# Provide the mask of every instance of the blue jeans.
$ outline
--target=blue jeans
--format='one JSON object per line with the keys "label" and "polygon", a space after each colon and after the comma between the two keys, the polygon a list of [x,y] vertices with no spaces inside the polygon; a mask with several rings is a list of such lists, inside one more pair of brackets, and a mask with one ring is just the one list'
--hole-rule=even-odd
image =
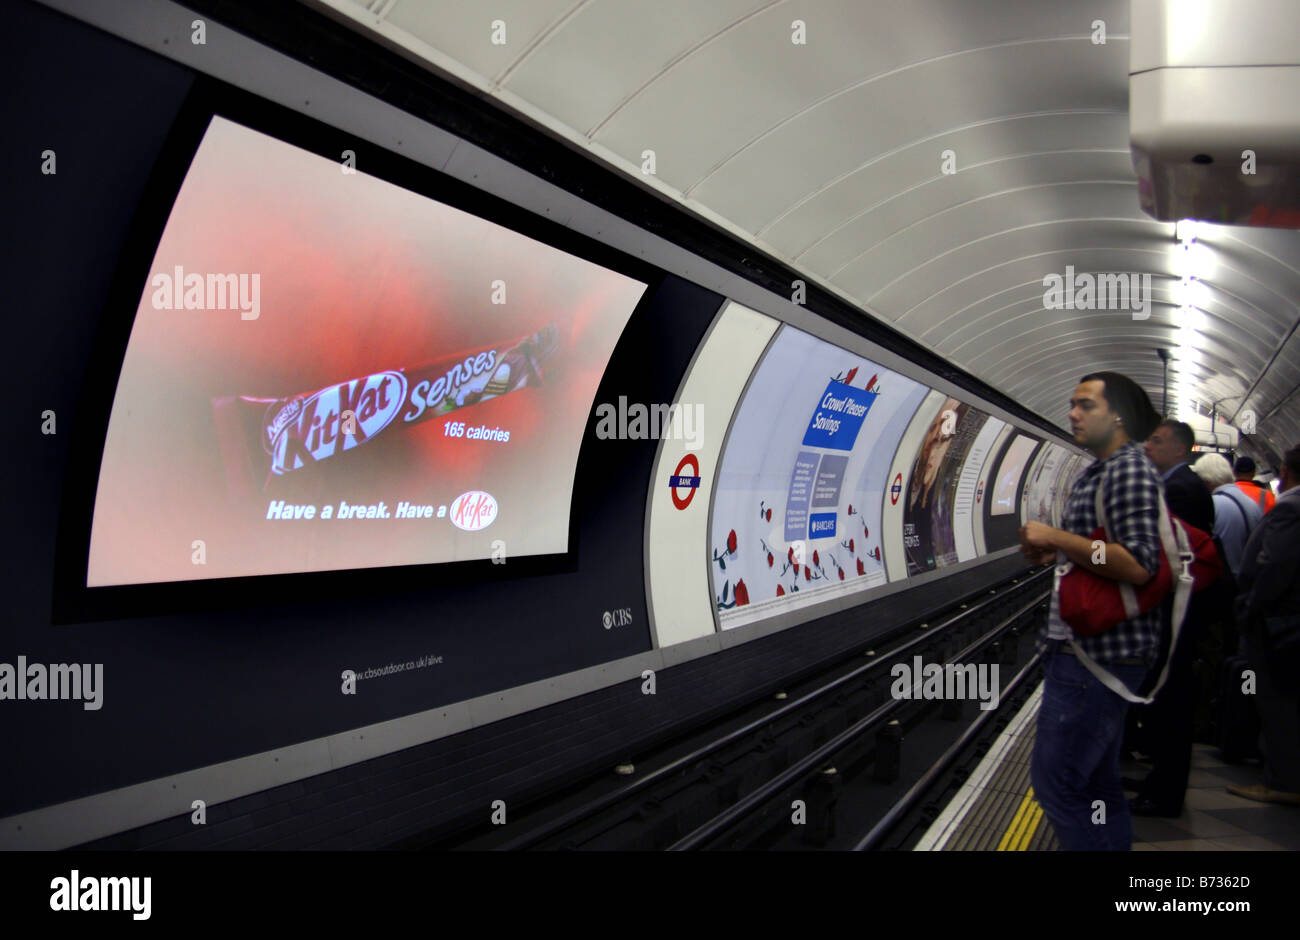
{"label": "blue jeans", "polygon": [[[1096,850],[1129,851],[1132,838],[1131,816],[1120,780],[1118,761],[1129,703],[1097,681],[1073,655],[1057,654],[1046,656],[1044,686],[1031,765],[1031,777],[1036,801],[1041,805],[1064,850]],[[1148,672],[1145,666],[1103,666],[1131,690],[1135,690]]]}

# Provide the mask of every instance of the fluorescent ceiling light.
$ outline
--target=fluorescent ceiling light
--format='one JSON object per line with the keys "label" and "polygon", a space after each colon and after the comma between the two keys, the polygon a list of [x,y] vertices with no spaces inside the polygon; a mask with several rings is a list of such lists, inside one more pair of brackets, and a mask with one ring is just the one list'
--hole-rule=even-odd
{"label": "fluorescent ceiling light", "polygon": [[1204,307],[1210,299],[1210,292],[1208,286],[1203,282],[1195,278],[1188,277],[1172,282],[1170,289],[1171,297],[1174,304],[1179,307]]}
{"label": "fluorescent ceiling light", "polygon": [[1206,281],[1211,278],[1216,268],[1216,263],[1213,251],[1206,245],[1200,242],[1174,246],[1171,261],[1175,276],[1184,279],[1194,278]]}
{"label": "fluorescent ceiling light", "polygon": [[1185,219],[1177,222],[1175,229],[1175,238],[1177,242],[1190,244],[1195,241],[1200,231],[1200,224],[1195,220]]}
{"label": "fluorescent ceiling light", "polygon": [[1200,332],[1205,330],[1206,316],[1201,310],[1190,306],[1179,307],[1175,315],[1175,322],[1180,329]]}

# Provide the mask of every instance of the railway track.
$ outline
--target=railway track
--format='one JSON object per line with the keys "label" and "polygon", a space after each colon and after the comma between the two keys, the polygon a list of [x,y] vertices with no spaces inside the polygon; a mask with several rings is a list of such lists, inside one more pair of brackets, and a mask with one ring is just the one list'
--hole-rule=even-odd
{"label": "railway track", "polygon": [[[935,799],[959,783],[969,764],[1015,713],[1017,701],[1031,690],[1038,663],[1031,648],[1048,601],[1050,568],[968,596],[931,621],[910,624],[872,640],[872,646],[702,729],[636,757],[634,772],[624,778],[607,773],[525,806],[512,806],[509,826],[479,826],[449,837],[411,842],[397,847],[436,850],[779,850],[899,848],[915,840],[937,813]],[[909,699],[898,696],[897,664],[916,665],[918,656],[923,663],[970,664],[998,675],[997,708],[981,709],[972,697],[924,699],[918,676]]]}

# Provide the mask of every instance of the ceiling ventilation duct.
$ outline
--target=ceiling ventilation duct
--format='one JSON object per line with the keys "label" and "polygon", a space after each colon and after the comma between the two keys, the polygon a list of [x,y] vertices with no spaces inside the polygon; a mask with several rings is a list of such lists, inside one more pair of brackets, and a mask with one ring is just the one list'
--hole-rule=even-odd
{"label": "ceiling ventilation duct", "polygon": [[1131,0],[1130,135],[1142,209],[1162,222],[1190,218],[1225,224],[1300,228],[1300,8],[1298,0]]}

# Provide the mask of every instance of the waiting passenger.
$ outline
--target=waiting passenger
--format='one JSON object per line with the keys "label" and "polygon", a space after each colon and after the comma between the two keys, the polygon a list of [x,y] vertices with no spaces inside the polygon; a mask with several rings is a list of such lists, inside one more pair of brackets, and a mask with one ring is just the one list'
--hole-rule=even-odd
{"label": "waiting passenger", "polygon": [[[1032,520],[1020,529],[1022,552],[1034,564],[1054,562],[1058,552],[1076,565],[1099,576],[1136,585],[1145,584],[1160,567],[1158,516],[1162,491],[1159,478],[1135,441],[1144,441],[1160,420],[1144,391],[1133,380],[1112,371],[1085,375],[1071,397],[1069,417],[1075,440],[1098,458],[1080,474],[1070,493],[1060,530]],[[1069,646],[1071,631],[1059,614],[1059,598],[1054,595],[1045,638],[1044,687],[1031,766],[1033,790],[1064,849],[1129,850],[1132,837],[1131,816],[1120,782],[1118,761],[1128,702],[1095,677]],[[1080,649],[1130,690],[1136,689],[1157,659],[1162,615],[1158,608],[1121,623],[1099,636],[1076,640]],[[1091,534],[1097,526],[1095,499],[1098,487],[1103,487],[1108,541],[1099,563],[1095,563]]]}
{"label": "waiting passenger", "polygon": [[[1172,650],[1167,678],[1154,703],[1133,708],[1154,767],[1140,783],[1130,811],[1137,816],[1179,817],[1182,811],[1190,773],[1196,711],[1196,685],[1193,670],[1194,651],[1208,627],[1214,610],[1203,601],[1189,608],[1176,647]],[[1188,424],[1166,419],[1157,426],[1143,447],[1148,458],[1162,476],[1165,500],[1170,511],[1191,525],[1211,535],[1216,515],[1210,490],[1188,464],[1195,434]],[[1160,608],[1165,620],[1164,643],[1173,635],[1167,619],[1172,615],[1172,596]],[[1152,675],[1142,690],[1148,693],[1156,678]]]}
{"label": "waiting passenger", "polygon": [[1240,572],[1242,555],[1249,536],[1262,519],[1263,513],[1259,505],[1235,484],[1232,465],[1221,454],[1211,453],[1200,457],[1192,468],[1211,491],[1215,509],[1213,534],[1220,540],[1228,568],[1234,577]]}
{"label": "waiting passenger", "polygon": [[1214,536],[1225,567],[1224,575],[1198,597],[1197,604],[1206,608],[1209,620],[1193,665],[1198,681],[1194,740],[1219,745],[1225,752],[1244,755],[1254,751],[1258,726],[1245,714],[1254,715],[1254,695],[1245,698],[1236,709],[1229,710],[1223,689],[1240,681],[1224,675],[1224,669],[1240,669],[1239,660],[1231,666],[1225,665],[1237,657],[1239,645],[1234,610],[1238,587],[1236,582],[1247,540],[1262,519],[1262,510],[1235,485],[1232,464],[1221,454],[1209,453],[1201,456],[1192,468],[1212,492],[1215,508]]}
{"label": "waiting passenger", "polygon": [[1263,513],[1269,512],[1275,504],[1276,497],[1271,489],[1254,480],[1256,469],[1256,463],[1252,458],[1243,456],[1237,460],[1234,468],[1236,479],[1236,485],[1250,498],[1257,503]]}
{"label": "waiting passenger", "polygon": [[1169,509],[1189,524],[1209,534],[1214,527],[1214,507],[1208,489],[1189,465],[1195,432],[1185,423],[1166,419],[1158,425],[1144,445],[1145,454],[1158,470],[1164,483],[1165,496]]}
{"label": "waiting passenger", "polygon": [[1265,783],[1248,786],[1228,786],[1229,792],[1254,800],[1300,806],[1300,484],[1300,444],[1285,454],[1281,470],[1281,493],[1272,512],[1267,513],[1246,544],[1239,579],[1238,620],[1248,659],[1255,673],[1257,705],[1263,729],[1265,760]]}

